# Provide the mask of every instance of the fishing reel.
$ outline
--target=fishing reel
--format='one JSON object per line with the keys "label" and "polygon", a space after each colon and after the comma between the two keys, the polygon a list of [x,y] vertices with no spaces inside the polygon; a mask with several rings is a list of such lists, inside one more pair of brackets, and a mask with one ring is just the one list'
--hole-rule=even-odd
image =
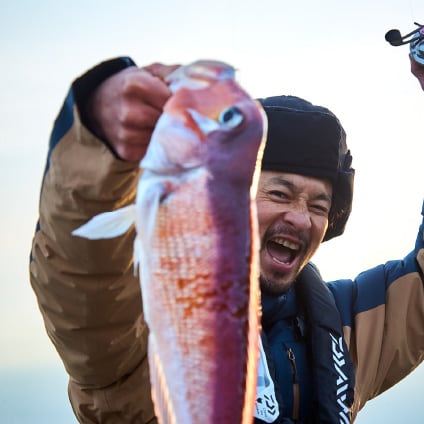
{"label": "fishing reel", "polygon": [[410,52],[414,60],[419,64],[424,65],[424,26],[414,22],[414,24],[418,26],[418,28],[404,36],[402,36],[399,30],[395,29],[390,30],[386,33],[385,38],[392,46],[398,46],[406,44],[410,44]]}

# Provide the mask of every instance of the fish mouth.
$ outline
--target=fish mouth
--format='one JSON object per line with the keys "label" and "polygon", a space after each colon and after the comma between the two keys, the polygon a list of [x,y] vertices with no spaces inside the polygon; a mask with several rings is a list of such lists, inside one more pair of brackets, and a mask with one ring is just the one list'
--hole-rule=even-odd
{"label": "fish mouth", "polygon": [[285,266],[289,266],[293,265],[296,260],[300,255],[302,244],[300,243],[281,236],[277,236],[267,240],[266,245],[266,249],[268,254],[274,262],[280,265]]}
{"label": "fish mouth", "polygon": [[231,80],[235,80],[235,68],[223,62],[212,60],[200,60],[187,65],[183,65],[178,68],[169,74],[165,79],[171,91],[174,92],[181,88],[196,89],[204,88],[217,81]]}

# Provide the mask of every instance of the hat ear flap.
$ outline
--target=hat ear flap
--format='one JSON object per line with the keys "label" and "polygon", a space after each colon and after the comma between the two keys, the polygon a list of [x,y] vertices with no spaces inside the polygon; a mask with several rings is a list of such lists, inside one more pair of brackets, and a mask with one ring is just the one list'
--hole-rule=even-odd
{"label": "hat ear flap", "polygon": [[[344,230],[352,209],[352,205],[354,185],[354,177],[355,173],[354,169],[351,168],[345,171],[340,171],[337,179],[333,184],[333,194],[332,203],[329,214],[329,224],[325,235],[323,241],[327,241],[344,233]],[[348,154],[350,158],[349,151]]]}

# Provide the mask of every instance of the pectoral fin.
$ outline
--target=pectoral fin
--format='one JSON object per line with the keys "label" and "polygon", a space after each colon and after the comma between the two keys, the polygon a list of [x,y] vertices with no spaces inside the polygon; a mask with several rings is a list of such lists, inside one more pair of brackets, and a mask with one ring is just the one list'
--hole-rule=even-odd
{"label": "pectoral fin", "polygon": [[136,225],[138,235],[134,245],[134,270],[136,271],[141,264],[141,281],[148,286],[150,279],[150,268],[148,251],[150,251],[152,239],[155,229],[157,215],[159,207],[164,198],[173,190],[171,180],[161,177],[155,177],[146,170],[142,177],[142,184],[140,184],[137,199],[139,213],[138,213]]}
{"label": "pectoral fin", "polygon": [[102,213],[93,217],[90,221],[73,231],[72,235],[94,240],[95,239],[113,238],[122,235],[129,230],[129,229],[135,222],[135,205],[130,205],[113,211]]}

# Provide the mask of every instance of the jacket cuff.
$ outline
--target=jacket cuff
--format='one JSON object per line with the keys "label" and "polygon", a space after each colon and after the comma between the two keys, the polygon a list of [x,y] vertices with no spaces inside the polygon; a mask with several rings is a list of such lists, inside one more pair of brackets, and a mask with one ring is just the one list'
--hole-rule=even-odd
{"label": "jacket cuff", "polygon": [[131,66],[135,66],[135,62],[129,57],[119,57],[121,58],[110,59],[99,64],[88,71],[80,77],[76,79],[72,85],[72,89],[74,96],[75,103],[77,106],[80,116],[81,122],[87,127],[88,127],[87,123],[88,121],[85,115],[85,106],[89,96],[99,85],[109,77]]}

